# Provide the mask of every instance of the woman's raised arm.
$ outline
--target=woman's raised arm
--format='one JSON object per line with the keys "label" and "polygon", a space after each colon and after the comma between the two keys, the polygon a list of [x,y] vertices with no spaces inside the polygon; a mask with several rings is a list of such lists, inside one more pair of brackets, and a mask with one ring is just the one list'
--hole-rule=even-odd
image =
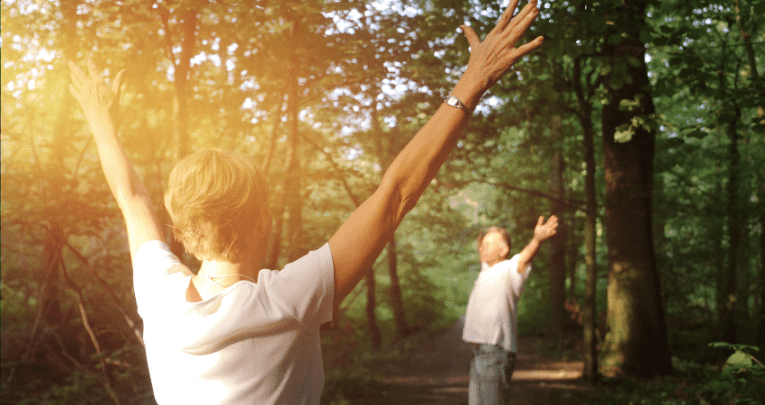
{"label": "woman's raised arm", "polygon": [[124,71],[119,73],[110,87],[101,78],[93,62],[87,60],[88,75],[84,74],[74,63],[69,62],[71,83],[69,90],[80,105],[93,133],[103,171],[111,191],[122,213],[127,226],[131,257],[142,243],[151,240],[164,240],[161,228],[155,216],[150,195],[129,161],[117,137],[116,130],[112,117],[113,110],[118,107],[120,92]]}
{"label": "woman's raised arm", "polygon": [[516,61],[543,43],[542,36],[517,48],[515,44],[539,13],[534,0],[529,3],[513,18],[519,0],[513,0],[492,31],[481,41],[472,29],[464,25],[460,27],[467,37],[471,50],[468,66],[450,95],[460,103],[443,103],[433,116],[398,155],[386,172],[379,187],[362,205],[358,207],[331,238],[329,242],[335,267],[335,303],[336,307],[358,283],[370,268],[405,216],[414,206],[443,163],[461,135],[473,110],[484,93],[505,74]]}

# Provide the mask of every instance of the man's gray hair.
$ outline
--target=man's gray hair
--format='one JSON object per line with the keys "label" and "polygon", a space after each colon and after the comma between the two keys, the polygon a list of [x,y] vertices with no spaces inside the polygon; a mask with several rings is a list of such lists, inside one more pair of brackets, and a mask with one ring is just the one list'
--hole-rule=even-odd
{"label": "man's gray hair", "polygon": [[506,243],[508,247],[508,256],[512,247],[510,237],[508,232],[504,228],[497,226],[491,226],[484,229],[480,232],[476,243],[480,246],[485,236],[490,233],[497,233],[503,238]]}

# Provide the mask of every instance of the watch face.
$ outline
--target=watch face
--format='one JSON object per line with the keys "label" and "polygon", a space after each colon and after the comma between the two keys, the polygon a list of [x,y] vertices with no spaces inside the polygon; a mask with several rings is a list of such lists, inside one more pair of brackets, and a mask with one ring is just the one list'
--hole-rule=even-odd
{"label": "watch face", "polygon": [[472,113],[457,97],[453,96],[448,96],[445,100],[446,104],[450,106],[463,110],[470,116]]}

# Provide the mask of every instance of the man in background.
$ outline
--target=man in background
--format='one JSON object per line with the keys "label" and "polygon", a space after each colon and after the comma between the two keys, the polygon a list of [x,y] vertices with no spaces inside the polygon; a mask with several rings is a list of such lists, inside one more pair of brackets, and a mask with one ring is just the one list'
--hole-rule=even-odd
{"label": "man in background", "polygon": [[480,233],[478,240],[478,248],[481,265],[481,272],[476,280],[468,302],[462,339],[473,346],[473,357],[470,368],[469,405],[509,404],[509,383],[514,368],[517,349],[517,305],[531,269],[530,265],[542,242],[555,235],[558,224],[557,216],[551,216],[546,223],[540,216],[535,227],[534,236],[527,246],[519,253],[508,259],[511,248],[510,236],[504,228],[490,227]]}

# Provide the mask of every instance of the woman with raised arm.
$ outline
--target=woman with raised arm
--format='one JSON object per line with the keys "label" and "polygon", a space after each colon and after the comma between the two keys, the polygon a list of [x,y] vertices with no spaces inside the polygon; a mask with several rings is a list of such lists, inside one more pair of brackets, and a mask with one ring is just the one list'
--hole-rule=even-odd
{"label": "woman with raised arm", "polygon": [[482,42],[470,27],[462,26],[472,51],[467,68],[448,98],[391,164],[377,190],[351,215],[326,244],[278,271],[262,269],[271,223],[267,202],[268,188],[262,174],[248,158],[220,150],[200,150],[181,160],[171,171],[164,202],[172,218],[174,234],[202,263],[196,276],[169,251],[146,189],[138,178],[119,143],[110,113],[118,103],[122,74],[118,75],[111,88],[104,83],[92,62],[88,61],[88,76],[70,63],[73,96],[77,99],[92,130],[107,181],[125,219],[133,265],[134,285],[138,310],[144,322],[144,339],[155,398],[159,404],[318,404],[324,384],[319,331],[321,324],[331,320],[333,311],[366,273],[409,210],[413,207],[455,145],[480,97],[520,58],[543,43],[541,37],[516,48],[515,44],[539,13],[534,0],[513,17],[518,0],[513,0],[495,27]]}

